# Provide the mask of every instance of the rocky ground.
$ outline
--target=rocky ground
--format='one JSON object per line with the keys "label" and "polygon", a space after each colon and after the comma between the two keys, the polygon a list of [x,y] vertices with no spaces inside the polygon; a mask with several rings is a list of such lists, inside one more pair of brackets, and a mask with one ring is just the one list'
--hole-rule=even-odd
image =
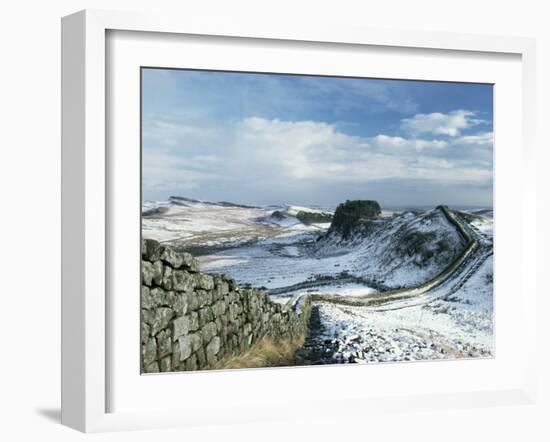
{"label": "rocky ground", "polygon": [[[425,327],[388,321],[385,326],[377,326],[375,319],[371,325],[364,315],[359,314],[357,309],[343,307],[328,303],[318,303],[313,309],[310,324],[310,333],[304,346],[297,355],[298,363],[318,365],[340,363],[359,363],[392,362],[477,357],[491,357],[491,351],[483,346],[476,346],[458,339],[452,341],[446,336]],[[378,312],[371,317],[382,314]]]}

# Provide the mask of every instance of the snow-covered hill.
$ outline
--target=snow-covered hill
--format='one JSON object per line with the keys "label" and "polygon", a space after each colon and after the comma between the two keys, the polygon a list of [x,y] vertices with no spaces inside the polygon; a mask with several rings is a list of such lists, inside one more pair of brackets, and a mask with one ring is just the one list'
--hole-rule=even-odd
{"label": "snow-covered hill", "polygon": [[392,217],[372,219],[365,223],[349,238],[345,239],[336,232],[332,232],[324,236],[318,243],[315,254],[319,259],[345,254],[348,259],[348,268],[351,274],[375,281],[392,288],[413,286],[431,278],[440,272],[461,252],[465,245],[464,241],[438,208],[418,215],[407,212]]}

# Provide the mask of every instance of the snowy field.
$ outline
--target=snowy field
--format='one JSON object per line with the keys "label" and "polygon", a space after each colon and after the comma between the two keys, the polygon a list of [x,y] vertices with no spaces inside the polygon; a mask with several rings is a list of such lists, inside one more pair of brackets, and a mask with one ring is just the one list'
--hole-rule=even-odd
{"label": "snowy field", "polygon": [[374,362],[435,359],[461,357],[487,357],[493,355],[493,309],[492,210],[465,211],[464,218],[482,245],[476,254],[457,274],[421,297],[375,309],[337,304],[339,296],[363,297],[392,289],[413,287],[439,275],[465,247],[465,240],[438,209],[415,212],[386,211],[361,234],[345,240],[336,235],[327,233],[331,223],[314,223],[307,225],[295,217],[299,212],[330,213],[330,209],[310,208],[302,206],[252,207],[223,203],[203,202],[181,198],[163,202],[146,202],[143,207],[143,235],[192,252],[199,258],[202,271],[230,274],[237,282],[267,289],[275,301],[285,302],[294,295],[308,293],[334,296],[334,302],[319,302],[315,304],[312,330],[299,357],[305,363]]}

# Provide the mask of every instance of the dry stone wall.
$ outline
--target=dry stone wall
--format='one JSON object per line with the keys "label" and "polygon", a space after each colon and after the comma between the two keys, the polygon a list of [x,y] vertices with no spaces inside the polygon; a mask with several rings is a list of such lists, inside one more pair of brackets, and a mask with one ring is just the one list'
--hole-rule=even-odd
{"label": "dry stone wall", "polygon": [[141,369],[143,373],[195,370],[213,368],[223,357],[244,352],[259,339],[268,337],[276,341],[301,338],[306,336],[311,308],[310,296],[296,298],[284,305],[272,301],[262,289],[240,287],[229,276],[203,273],[199,271],[198,261],[188,253],[177,252],[150,239],[142,241],[141,335],[142,353]]}

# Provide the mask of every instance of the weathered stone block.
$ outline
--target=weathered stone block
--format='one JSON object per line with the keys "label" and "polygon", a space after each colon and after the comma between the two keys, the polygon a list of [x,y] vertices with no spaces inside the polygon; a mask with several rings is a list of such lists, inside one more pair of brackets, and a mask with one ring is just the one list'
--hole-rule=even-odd
{"label": "weathered stone block", "polygon": [[150,262],[146,261],[142,261],[141,269],[142,273],[142,283],[146,285],[147,286],[151,286],[154,274],[154,270],[153,266]]}
{"label": "weathered stone block", "polygon": [[157,355],[159,359],[160,359],[172,353],[172,338],[170,330],[167,329],[160,332],[157,336]]}
{"label": "weathered stone block", "polygon": [[[165,292],[161,289],[157,287],[150,289],[146,287],[142,286],[142,295],[141,300],[142,308],[151,310],[157,307],[165,304]],[[143,291],[143,288],[148,289]]]}
{"label": "weathered stone block", "polygon": [[162,285],[163,277],[163,266],[162,261],[158,260],[153,263],[153,272],[154,270],[153,277],[153,281],[155,285],[161,286]]}
{"label": "weathered stone block", "polygon": [[205,368],[207,364],[206,355],[204,348],[200,348],[196,353],[198,368]]}
{"label": "weathered stone block", "polygon": [[188,335],[190,339],[191,343],[192,351],[195,352],[199,350],[202,346],[202,337],[200,333],[193,333],[195,334],[190,334]]}
{"label": "weathered stone block", "polygon": [[152,363],[144,366],[144,372],[147,373],[157,373],[160,371],[158,362],[154,362]]}
{"label": "weathered stone block", "polygon": [[173,275],[172,277],[173,272],[172,268],[168,266],[165,266],[163,275],[162,284],[163,288],[167,290],[172,290],[173,288]]}
{"label": "weathered stone block", "polygon": [[146,245],[145,240],[142,239],[141,242],[141,252],[142,258],[146,257]]}
{"label": "weathered stone block", "polygon": [[180,359],[181,355],[179,341],[173,339],[172,343],[171,364],[171,365],[174,370],[179,368],[181,363]]}
{"label": "weathered stone block", "polygon": [[238,307],[236,303],[231,303],[229,306],[229,320],[235,322],[238,315]]}
{"label": "weathered stone block", "polygon": [[225,305],[223,301],[221,300],[220,300],[213,304],[212,309],[213,313],[216,317],[220,317],[225,311]]}
{"label": "weathered stone block", "polygon": [[183,268],[185,268],[190,271],[195,273],[199,271],[199,263],[191,254],[187,253],[182,253],[181,255],[183,259],[182,269]]}
{"label": "weathered stone block", "polygon": [[141,341],[143,345],[146,342],[150,335],[150,328],[148,324],[143,321],[141,321]]}
{"label": "weathered stone block", "polygon": [[191,312],[190,315],[190,319],[189,330],[192,331],[197,331],[199,328],[199,316],[197,312]]}
{"label": "weathered stone block", "polygon": [[206,349],[206,356],[208,364],[213,364],[217,362],[217,355],[220,349],[220,338],[216,336],[212,340],[207,346]]}
{"label": "weathered stone block", "polygon": [[180,346],[179,344],[180,350],[180,361],[184,361],[191,355],[192,351],[192,344],[191,340],[189,336],[182,336],[178,339]]}
{"label": "weathered stone block", "polygon": [[150,288],[144,285],[141,285],[141,307],[144,308],[150,308],[149,304],[148,303],[150,293]]}
{"label": "weathered stone block", "polygon": [[155,338],[151,337],[147,339],[145,344],[142,348],[142,353],[144,367],[148,365],[152,362],[157,360],[157,344]]}
{"label": "weathered stone block", "polygon": [[215,323],[213,322],[209,322],[202,328],[201,333],[203,341],[203,343],[209,343],[213,337],[217,334],[217,327]]}
{"label": "weathered stone block", "polygon": [[190,311],[194,311],[199,309],[200,305],[200,298],[197,293],[198,292],[192,292],[188,293],[188,307]]}
{"label": "weathered stone block", "polygon": [[181,270],[175,270],[172,274],[172,281],[173,289],[179,291],[189,291],[193,290],[195,282],[193,276],[189,273],[185,271]]}
{"label": "weathered stone block", "polygon": [[142,310],[142,320],[146,322],[150,327],[150,334],[154,336],[161,330],[167,327],[170,321],[173,317],[175,313],[172,309],[165,307],[159,307],[151,311],[147,310]]}
{"label": "weathered stone block", "polygon": [[171,248],[170,247],[166,247],[161,256],[161,259],[172,267],[172,268],[177,269],[183,264],[184,260],[184,259],[181,253],[178,253]]}
{"label": "weathered stone block", "polygon": [[173,322],[173,335],[174,339],[178,339],[179,337],[183,335],[187,335],[189,332],[190,320],[189,316],[183,316],[176,318]]}
{"label": "weathered stone block", "polygon": [[199,287],[205,290],[212,290],[214,287],[214,280],[212,276],[207,274],[198,274],[197,282]]}
{"label": "weathered stone block", "polygon": [[146,257],[150,262],[154,262],[159,260],[164,251],[164,247],[158,242],[154,240],[150,239],[145,239],[145,253]]}
{"label": "weathered stone block", "polygon": [[186,360],[185,365],[185,370],[188,371],[194,371],[198,369],[197,359],[196,355],[193,354]]}
{"label": "weathered stone block", "polygon": [[211,308],[207,306],[203,308],[198,311],[199,319],[199,326],[201,327],[210,322],[214,319],[214,316]]}
{"label": "weathered stone block", "polygon": [[187,314],[189,311],[189,294],[184,292],[170,292],[174,294],[171,298],[171,303],[172,307],[176,313],[180,316]]}
{"label": "weathered stone block", "polygon": [[171,357],[169,356],[164,357],[166,358],[161,359],[160,364],[160,371],[163,372],[168,372],[172,371],[171,361]]}

